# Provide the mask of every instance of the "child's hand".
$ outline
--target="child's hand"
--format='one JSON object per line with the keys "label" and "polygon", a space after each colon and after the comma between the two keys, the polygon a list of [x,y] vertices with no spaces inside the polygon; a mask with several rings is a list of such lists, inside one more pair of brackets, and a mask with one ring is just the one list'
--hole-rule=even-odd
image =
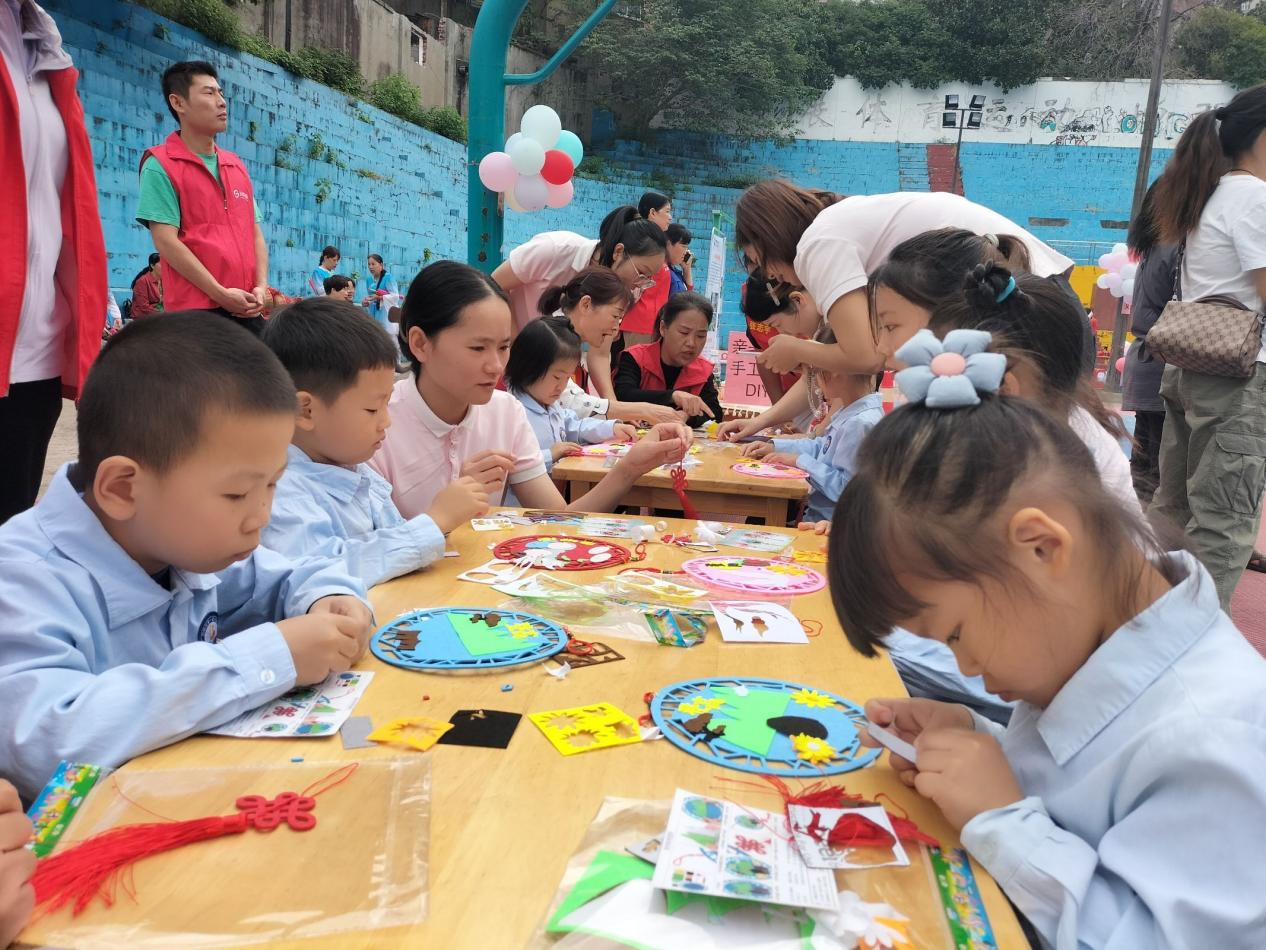
{"label": "child's hand", "polygon": [[0,947],[7,947],[28,922],[34,909],[35,899],[34,890],[29,882],[36,866],[36,856],[25,847],[32,835],[32,824],[23,812],[17,790],[8,782],[0,779]]}
{"label": "child's hand", "polygon": [[830,534],[831,528],[831,521],[827,520],[823,520],[815,522],[802,522],[798,524],[798,529],[802,531],[812,531],[818,535],[826,536]]}
{"label": "child's hand", "polygon": [[561,459],[570,456],[578,454],[581,450],[581,446],[574,442],[558,442],[553,445],[551,449],[552,458],[556,462]]}
{"label": "child's hand", "polygon": [[772,443],[762,442],[746,443],[742,448],[740,453],[742,457],[757,459],[762,459],[774,453]]}
{"label": "child's hand", "polygon": [[956,831],[980,813],[1021,801],[1025,796],[997,739],[991,734],[955,728],[924,729],[916,742],[919,764],[914,780],[916,791],[935,802]]}
{"label": "child's hand", "polygon": [[515,459],[507,453],[487,450],[470,457],[464,464],[460,472],[460,477],[471,477],[480,482],[490,494],[496,494],[514,468]]}
{"label": "child's hand", "polygon": [[473,518],[483,515],[490,508],[490,500],[488,490],[478,479],[467,476],[450,483],[435,496],[431,508],[427,513],[443,534],[447,535],[457,527]]}
{"label": "child's hand", "polygon": [[792,467],[796,467],[797,457],[789,453],[773,453],[766,456],[765,459],[768,463]]}
{"label": "child's hand", "polygon": [[634,425],[627,423],[618,423],[614,426],[612,439],[615,441],[622,442],[630,442],[635,440],[637,436],[637,429]]}
{"label": "child's hand", "polygon": [[372,612],[361,600],[351,595],[332,595],[320,599],[312,604],[307,613],[326,613],[346,617],[360,624],[361,628],[357,633],[360,649],[354,660],[358,660],[363,656],[374,621]]}
{"label": "child's hand", "polygon": [[734,441],[748,437],[757,433],[761,427],[757,424],[755,419],[733,419],[722,423],[718,428],[716,438],[721,441]]}
{"label": "child's hand", "polygon": [[[890,699],[872,699],[865,704],[866,717],[877,725],[888,729],[906,741],[914,743],[925,730],[948,729],[972,730],[975,722],[964,706],[920,698],[894,698]],[[918,770],[913,763],[890,752],[890,763],[903,783],[913,787]],[[880,747],[880,743],[863,730],[858,730],[861,744],[871,747]]]}
{"label": "child's hand", "polygon": [[311,612],[303,616],[277,622],[291,654],[296,671],[296,685],[307,685],[321,682],[332,673],[346,672],[356,661],[363,651],[362,633],[366,629],[363,623],[350,617],[328,612]]}
{"label": "child's hand", "polygon": [[686,414],[687,418],[704,415],[715,419],[714,413],[700,397],[694,394],[683,391],[673,391],[672,398],[674,404]]}

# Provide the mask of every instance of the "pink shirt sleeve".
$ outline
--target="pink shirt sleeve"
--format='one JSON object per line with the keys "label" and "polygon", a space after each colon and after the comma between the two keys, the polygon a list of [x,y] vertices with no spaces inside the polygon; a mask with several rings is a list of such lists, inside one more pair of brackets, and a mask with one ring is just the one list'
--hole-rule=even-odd
{"label": "pink shirt sleeve", "polygon": [[516,460],[515,469],[508,479],[509,484],[518,484],[546,474],[540,446],[537,438],[527,418],[525,409],[518,400],[503,393],[497,393],[507,397],[500,401],[499,410],[505,413],[504,425],[511,453]]}

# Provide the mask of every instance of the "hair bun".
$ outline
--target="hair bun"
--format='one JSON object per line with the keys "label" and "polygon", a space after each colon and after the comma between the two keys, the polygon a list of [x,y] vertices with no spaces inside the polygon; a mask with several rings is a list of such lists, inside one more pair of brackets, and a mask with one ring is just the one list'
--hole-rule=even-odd
{"label": "hair bun", "polygon": [[1008,269],[994,262],[977,265],[967,274],[964,283],[964,299],[976,310],[987,313],[997,311],[1010,294],[1006,292],[1012,281],[1012,274]]}
{"label": "hair bun", "polygon": [[1219,121],[1224,121],[1228,115],[1228,111],[1226,107],[1218,107],[1214,113],[1215,119]]}

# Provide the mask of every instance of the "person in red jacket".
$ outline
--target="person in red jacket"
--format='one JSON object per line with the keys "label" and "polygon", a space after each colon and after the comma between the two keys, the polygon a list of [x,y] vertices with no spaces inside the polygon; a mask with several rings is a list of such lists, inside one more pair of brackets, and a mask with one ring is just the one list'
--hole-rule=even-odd
{"label": "person in red jacket", "polygon": [[99,347],[107,305],[107,270],[91,148],[76,85],[78,77],[51,17],[32,0],[8,0],[0,4],[0,181],[5,185],[0,203],[0,234],[5,236],[6,253],[0,257],[0,413],[0,523],[35,504],[49,445],[65,397],[76,399]]}
{"label": "person in red jacket", "polygon": [[660,311],[655,325],[656,337],[655,342],[631,346],[621,354],[614,385],[617,397],[625,402],[650,402],[674,407],[684,413],[690,426],[695,428],[711,419],[721,421],[722,413],[711,362],[700,355],[706,344],[713,311],[707,297],[691,292],[674,295]]}
{"label": "person in red jacket", "polygon": [[169,109],[181,127],[162,143],[147,150],[142,158],[137,220],[149,228],[155,247],[164,262],[163,308],[170,312],[192,309],[210,310],[235,319],[252,332],[261,333],[264,321],[261,315],[267,298],[268,252],[250,177],[238,156],[216,146],[215,137],[227,127],[227,105],[214,67],[203,61],[174,63],[163,75],[162,87]]}
{"label": "person in red jacket", "polygon": [[[623,344],[627,347],[652,341],[657,315],[670,297],[671,274],[667,261],[656,271],[653,285],[644,289],[640,296],[627,310],[621,324]],[[655,192],[647,192],[641,197],[638,207],[639,216],[657,225],[666,233],[672,222],[672,210],[671,197]]]}

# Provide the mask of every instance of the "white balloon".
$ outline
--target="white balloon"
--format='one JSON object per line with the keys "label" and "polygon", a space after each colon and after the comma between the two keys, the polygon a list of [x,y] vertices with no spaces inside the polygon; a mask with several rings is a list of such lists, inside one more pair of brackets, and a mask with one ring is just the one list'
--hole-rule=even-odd
{"label": "white balloon", "polygon": [[1136,276],[1137,270],[1137,264],[1133,262],[1130,262],[1125,264],[1121,267],[1119,272],[1123,280],[1131,280]]}
{"label": "white balloon", "polygon": [[1113,253],[1128,254],[1128,248],[1126,244],[1118,242],[1113,245]]}
{"label": "white balloon", "polygon": [[522,213],[526,210],[519,204],[515,197],[513,190],[504,193],[505,205],[511,210]]}
{"label": "white balloon", "polygon": [[513,148],[508,153],[516,169],[522,176],[537,176],[544,164],[545,158],[545,150],[540,143],[528,137],[524,137],[514,144]]}
{"label": "white balloon", "polygon": [[514,144],[523,139],[522,133],[516,132],[511,135],[506,141],[503,151],[509,153]]}
{"label": "white balloon", "polygon": [[1111,272],[1106,275],[1107,279],[1107,287],[1114,296],[1120,296],[1120,291],[1123,281],[1119,273]]}
{"label": "white balloon", "polygon": [[524,113],[521,123],[521,130],[524,135],[535,140],[545,149],[553,148],[557,142],[562,130],[561,121],[557,113],[551,107],[539,104],[530,108]]}
{"label": "white balloon", "polygon": [[549,194],[549,185],[538,175],[521,177],[514,189],[515,198],[525,211],[533,212],[545,209]]}
{"label": "white balloon", "polygon": [[1104,273],[1099,275],[1095,285],[1102,289],[1107,289],[1109,286],[1109,272]]}
{"label": "white balloon", "polygon": [[1122,288],[1123,297],[1128,300],[1133,298],[1135,287],[1135,278],[1129,278],[1124,280],[1123,279]]}

